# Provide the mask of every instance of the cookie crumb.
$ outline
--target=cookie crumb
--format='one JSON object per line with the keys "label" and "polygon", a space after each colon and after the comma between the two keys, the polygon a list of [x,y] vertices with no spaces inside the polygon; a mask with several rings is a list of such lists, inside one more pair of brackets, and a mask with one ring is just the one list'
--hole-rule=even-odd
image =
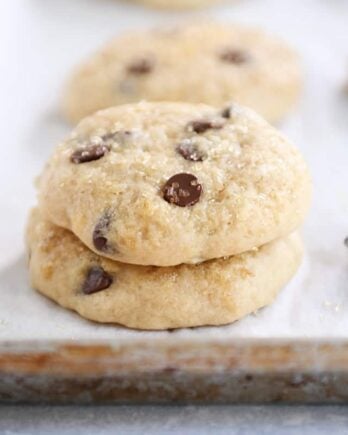
{"label": "cookie crumb", "polygon": [[328,309],[337,313],[338,312],[339,312],[341,308],[341,304],[326,300],[326,301],[323,302],[323,306]]}

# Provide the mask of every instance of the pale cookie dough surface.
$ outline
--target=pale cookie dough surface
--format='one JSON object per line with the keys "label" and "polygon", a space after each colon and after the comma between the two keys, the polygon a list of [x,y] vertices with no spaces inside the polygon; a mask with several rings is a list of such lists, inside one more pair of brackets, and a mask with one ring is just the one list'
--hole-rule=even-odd
{"label": "pale cookie dough surface", "polygon": [[254,109],[271,122],[279,120],[292,108],[298,97],[301,85],[301,75],[297,55],[283,42],[258,30],[237,26],[203,22],[199,24],[191,24],[171,29],[131,32],[118,37],[94,55],[75,71],[68,84],[63,101],[63,111],[70,121],[75,122],[97,110],[120,104],[143,100],[154,101],[179,101],[197,103],[203,103],[220,106],[231,100]]}
{"label": "pale cookie dough surface", "polygon": [[223,0],[132,0],[135,2],[140,3],[146,6],[164,9],[185,9],[198,8],[215,4],[222,3]]}
{"label": "pale cookie dough surface", "polygon": [[28,228],[27,239],[30,256],[30,276],[32,287],[65,307],[76,311],[82,316],[99,322],[118,323],[130,327],[144,329],[160,329],[207,325],[218,325],[232,322],[272,302],[281,288],[293,275],[300,264],[302,253],[302,244],[298,235],[294,234],[266,245],[260,248],[234,257],[206,262],[199,265],[182,265],[174,267],[162,268],[150,266],[135,266],[112,261],[95,254],[87,248],[70,232],[43,220],[39,212],[35,210],[31,216]]}
{"label": "pale cookie dough surface", "polygon": [[[228,110],[218,110],[209,106],[174,103],[140,103],[133,105],[125,105],[101,111],[81,122],[68,139],[59,146],[45,168],[39,183],[39,200],[41,209],[48,220],[73,232],[91,249],[100,254],[125,263],[164,266],[198,262],[240,253],[290,233],[301,224],[308,209],[311,186],[307,168],[298,150],[277,131],[252,111],[235,105]],[[184,179],[174,183],[168,182],[173,176],[184,173]],[[191,177],[193,183],[187,186],[185,177]]]}

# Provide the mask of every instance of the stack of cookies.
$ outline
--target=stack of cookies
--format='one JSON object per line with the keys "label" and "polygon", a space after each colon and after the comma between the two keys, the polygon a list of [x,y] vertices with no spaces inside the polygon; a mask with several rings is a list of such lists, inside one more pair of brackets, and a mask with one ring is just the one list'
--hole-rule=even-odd
{"label": "stack of cookies", "polygon": [[297,230],[303,221],[310,201],[310,181],[307,168],[298,150],[257,114],[236,104],[218,107],[191,103],[139,102],[102,110],[82,120],[66,141],[59,145],[43,171],[39,181],[39,207],[32,212],[28,226],[27,239],[30,255],[30,274],[32,286],[64,307],[77,311],[82,316],[95,321],[120,324],[139,329],[160,329],[224,324],[232,322],[272,302],[279,291],[294,274],[301,262],[302,246]]}

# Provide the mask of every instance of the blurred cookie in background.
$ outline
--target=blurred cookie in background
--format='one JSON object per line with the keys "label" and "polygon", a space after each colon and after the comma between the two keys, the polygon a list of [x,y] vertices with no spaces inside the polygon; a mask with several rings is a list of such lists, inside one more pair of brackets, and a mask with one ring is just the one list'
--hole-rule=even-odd
{"label": "blurred cookie in background", "polygon": [[295,105],[300,93],[302,78],[297,54],[283,41],[258,29],[211,22],[185,24],[171,29],[156,29],[144,31],[132,31],[117,37],[84,62],[73,74],[69,81],[63,100],[63,110],[67,119],[74,123],[97,110],[116,105],[143,100],[156,101],[178,101],[208,104],[221,107],[228,102],[233,101],[254,109],[270,122],[279,121]]}
{"label": "blurred cookie in background", "polygon": [[224,0],[131,0],[131,1],[142,4],[146,6],[157,8],[166,9],[187,9],[198,8],[207,6],[215,4],[222,3]]}

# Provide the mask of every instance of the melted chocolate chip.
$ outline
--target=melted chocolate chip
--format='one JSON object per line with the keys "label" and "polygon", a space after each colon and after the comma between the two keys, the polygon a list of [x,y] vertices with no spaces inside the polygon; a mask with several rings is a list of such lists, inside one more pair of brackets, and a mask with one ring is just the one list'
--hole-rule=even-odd
{"label": "melted chocolate chip", "polygon": [[203,119],[199,120],[195,120],[190,122],[187,126],[188,131],[193,131],[198,134],[204,133],[206,131],[210,129],[221,129],[223,126],[223,121],[218,119],[214,120],[210,120]]}
{"label": "melted chocolate chip", "polygon": [[108,146],[107,146],[103,144],[101,145],[90,145],[86,147],[80,148],[73,152],[73,153],[70,158],[71,162],[77,164],[79,164],[93,161],[97,160],[101,158],[110,150]]}
{"label": "melted chocolate chip", "polygon": [[246,63],[249,59],[249,55],[245,52],[241,50],[235,49],[226,49],[220,53],[220,59],[225,62],[232,63],[238,65]]}
{"label": "melted chocolate chip", "polygon": [[110,250],[108,244],[108,240],[106,236],[106,234],[108,231],[110,224],[111,220],[111,216],[110,212],[105,212],[96,225],[94,229],[92,237],[93,239],[93,243],[96,249],[100,251],[106,252]]}
{"label": "melted chocolate chip", "polygon": [[192,206],[198,202],[202,193],[202,185],[198,183],[197,179],[194,175],[186,173],[180,173],[171,177],[165,184],[163,188],[163,197],[168,203],[176,205],[182,207],[188,206]]}
{"label": "melted chocolate chip", "polygon": [[141,75],[150,73],[153,69],[154,67],[154,63],[153,59],[149,58],[141,58],[134,61],[127,66],[127,72],[131,74]]}
{"label": "melted chocolate chip", "polygon": [[224,108],[221,113],[221,116],[226,119],[232,118],[231,117],[232,112],[232,108],[233,107],[229,106],[225,108]]}
{"label": "melted chocolate chip", "polygon": [[177,152],[185,159],[189,161],[200,162],[204,160],[205,156],[202,151],[201,152],[197,146],[197,145],[190,143],[192,142],[186,141],[181,142],[176,149]]}
{"label": "melted chocolate chip", "polygon": [[113,281],[112,276],[107,273],[102,267],[98,266],[94,266],[89,269],[85,280],[82,286],[82,292],[87,295],[89,295],[100,291],[109,288]]}

